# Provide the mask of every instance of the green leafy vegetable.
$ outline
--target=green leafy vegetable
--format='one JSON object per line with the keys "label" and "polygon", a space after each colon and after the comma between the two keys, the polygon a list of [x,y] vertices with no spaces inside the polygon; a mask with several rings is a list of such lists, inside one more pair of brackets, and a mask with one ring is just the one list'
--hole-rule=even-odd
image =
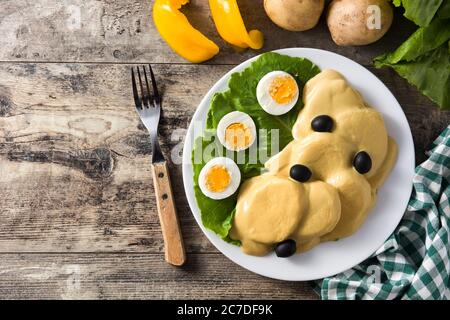
{"label": "green leafy vegetable", "polygon": [[[386,54],[375,59],[375,61],[383,61],[382,63],[390,64],[391,65],[403,61],[412,61],[440,47],[450,39],[450,23],[446,20],[435,19],[431,25],[427,27],[418,29],[415,33],[410,36],[408,40],[401,45],[395,52]],[[380,62],[375,64],[379,65]]]}
{"label": "green leafy vegetable", "polygon": [[448,0],[444,2],[440,8],[437,15],[440,19],[449,19],[450,17],[450,0],[449,2]]}
{"label": "green leafy vegetable", "polygon": [[213,200],[205,196],[201,191],[198,184],[198,177],[203,166],[212,158],[225,155],[225,150],[216,139],[215,130],[221,118],[230,112],[235,111],[245,112],[252,117],[258,130],[267,128],[267,136],[258,134],[258,145],[256,159],[248,151],[236,153],[226,154],[235,159],[242,157],[243,162],[237,161],[242,177],[242,182],[261,173],[265,160],[261,155],[266,156],[270,155],[273,147],[271,143],[273,130],[278,130],[279,144],[280,149],[284,148],[292,139],[291,130],[297,118],[299,111],[302,107],[301,98],[291,111],[282,116],[274,116],[267,113],[259,106],[256,96],[256,88],[260,79],[269,72],[279,70],[290,73],[296,80],[301,93],[305,83],[320,72],[319,68],[307,59],[291,57],[274,53],[266,53],[261,56],[242,72],[232,74],[229,83],[229,89],[221,93],[215,93],[207,117],[206,129],[203,136],[196,139],[192,155],[192,159],[194,174],[194,188],[196,200],[201,212],[202,222],[205,227],[215,232],[226,241],[236,244],[239,242],[231,240],[228,236],[234,215],[237,199],[237,192],[231,197],[221,200]]}
{"label": "green leafy vegetable", "polygon": [[444,0],[393,0],[394,5],[398,7],[403,6],[405,10],[404,16],[418,25],[423,27],[428,26],[434,17]]}
{"label": "green leafy vegetable", "polygon": [[[438,7],[431,16],[432,20],[426,27],[421,27],[412,35],[394,52],[385,54],[375,58],[374,63],[377,68],[388,66],[392,68],[410,83],[418,88],[422,93],[428,97],[442,108],[446,109],[450,109],[450,21],[450,0],[442,1],[430,1],[430,6],[432,2]],[[397,0],[393,2],[397,5],[403,3],[407,12],[409,6],[416,2],[428,3],[428,1]],[[430,9],[424,11],[421,17],[430,16],[427,12],[431,12]]]}
{"label": "green leafy vegetable", "polygon": [[428,96],[432,100],[443,108],[450,108],[450,58],[449,49],[444,46],[436,50],[433,50],[430,54],[425,55],[414,61],[408,62],[402,62],[391,65],[385,61],[376,63],[377,66],[386,65],[390,66],[403,77],[407,79],[412,84],[422,91],[424,95]]}

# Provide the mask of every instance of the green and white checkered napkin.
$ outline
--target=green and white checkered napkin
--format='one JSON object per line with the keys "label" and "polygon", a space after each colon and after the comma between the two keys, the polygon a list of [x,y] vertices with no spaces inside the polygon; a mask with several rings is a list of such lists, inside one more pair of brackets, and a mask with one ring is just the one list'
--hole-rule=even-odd
{"label": "green and white checkered napkin", "polygon": [[450,124],[433,144],[428,154],[429,159],[416,168],[416,173],[413,181],[414,187],[407,211],[399,225],[394,232],[379,250],[371,257],[359,265],[338,275],[324,279],[318,282],[317,290],[323,299],[450,299],[450,203]]}

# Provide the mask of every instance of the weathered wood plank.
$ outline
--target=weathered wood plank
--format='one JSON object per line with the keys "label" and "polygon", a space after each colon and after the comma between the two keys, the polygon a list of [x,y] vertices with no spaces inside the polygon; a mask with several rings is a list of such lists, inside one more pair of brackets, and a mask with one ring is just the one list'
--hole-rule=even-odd
{"label": "weathered wood plank", "polygon": [[264,278],[239,267],[220,254],[191,254],[186,265],[182,268],[176,268],[169,265],[164,261],[162,256],[147,254],[60,254],[56,255],[42,254],[1,254],[0,259],[0,296],[4,299],[143,299],[202,299],[219,298],[230,299],[318,299],[308,282],[285,282]]}
{"label": "weathered wood plank", "polygon": [[[102,252],[131,251],[161,253],[163,247],[154,198],[150,165],[150,150],[148,134],[140,124],[131,99],[129,84],[129,66],[102,64],[29,64],[1,63],[0,68],[0,195],[0,252]],[[162,127],[162,146],[167,155],[181,146],[177,141],[171,141],[171,134],[177,129],[186,129],[193,113],[202,96],[230,67],[226,66],[186,65],[156,65],[155,70],[164,86],[165,100]],[[442,112],[390,70],[373,70],[394,93],[405,110],[415,138],[418,161],[423,159],[425,150],[434,138],[450,121],[450,112]],[[172,164],[171,171],[175,195],[188,252],[216,252],[197,227],[188,206],[182,185],[181,166]]]}
{"label": "weathered wood plank", "polygon": [[[0,49],[0,61],[39,61],[134,62],[185,63],[161,39],[154,26],[151,15],[153,1],[143,0],[118,1],[100,0],[42,0],[38,1],[16,0],[2,0],[0,4]],[[265,14],[261,0],[239,0],[242,14],[248,28],[257,28],[263,31],[267,43],[261,52],[290,47],[311,47],[334,51],[349,57],[365,65],[369,65],[373,57],[396,48],[414,30],[414,26],[401,17],[401,12],[397,9],[397,17],[391,30],[383,39],[372,45],[360,47],[338,47],[332,41],[323,16],[319,24],[315,29],[301,33],[289,32],[274,25]],[[193,24],[221,47],[221,53],[208,63],[239,63],[258,53],[250,50],[240,54],[236,53],[220,39],[211,18],[207,0],[192,0],[183,10]]]}
{"label": "weathered wood plank", "polygon": [[[92,65],[56,65],[0,64],[0,193],[2,197],[0,204],[0,252],[25,251],[111,251],[121,250],[161,252],[162,243],[151,179],[149,136],[139,122],[130,94],[128,66]],[[157,68],[156,72],[164,74],[165,109],[162,131],[162,146],[167,155],[179,142],[170,140],[173,129],[187,128],[191,116],[205,89],[223,74],[224,66],[210,71],[207,67],[195,68],[186,67]],[[188,250],[211,250],[211,246],[202,236],[191,215],[184,194],[181,177],[181,166],[172,166],[173,183]],[[201,81],[193,80],[200,77]]]}

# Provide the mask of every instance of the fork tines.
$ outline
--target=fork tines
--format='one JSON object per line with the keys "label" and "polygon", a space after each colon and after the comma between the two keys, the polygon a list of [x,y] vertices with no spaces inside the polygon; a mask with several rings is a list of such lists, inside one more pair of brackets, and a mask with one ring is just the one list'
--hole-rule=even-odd
{"label": "fork tines", "polygon": [[[135,104],[138,109],[142,109],[144,107],[157,107],[161,100],[156,83],[155,77],[152,68],[149,63],[150,78],[152,83],[153,95],[150,89],[146,67],[144,66],[139,67],[138,65],[136,68],[140,91],[140,96],[137,87],[136,75],[134,71],[134,67],[131,68],[132,80],[132,87]],[[141,74],[141,68],[142,70],[145,83],[145,87]]]}

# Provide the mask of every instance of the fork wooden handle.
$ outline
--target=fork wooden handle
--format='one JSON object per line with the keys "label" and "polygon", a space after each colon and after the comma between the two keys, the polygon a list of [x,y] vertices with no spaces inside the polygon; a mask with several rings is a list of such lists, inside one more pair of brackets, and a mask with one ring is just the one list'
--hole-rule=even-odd
{"label": "fork wooden handle", "polygon": [[173,196],[169,173],[166,161],[152,164],[153,176],[154,185],[157,203],[159,218],[163,235],[165,248],[165,258],[168,263],[176,266],[180,266],[184,264],[186,260],[186,256],[180,227]]}

